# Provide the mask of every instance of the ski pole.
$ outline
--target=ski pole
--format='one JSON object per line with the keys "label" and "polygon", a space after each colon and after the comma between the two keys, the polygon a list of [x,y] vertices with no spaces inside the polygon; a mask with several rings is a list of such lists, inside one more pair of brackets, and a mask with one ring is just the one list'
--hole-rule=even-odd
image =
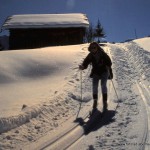
{"label": "ski pole", "polygon": [[119,99],[116,89],[112,80],[113,79],[111,79],[113,87],[117,97],[118,102],[117,103],[117,107],[116,105],[115,111],[115,113],[119,105]]}
{"label": "ski pole", "polygon": [[118,100],[119,100],[119,99],[116,89],[112,80],[111,78],[111,81],[116,95]]}
{"label": "ski pole", "polygon": [[81,87],[81,91],[80,95],[81,93],[80,97],[81,95],[81,100],[78,113],[77,114],[76,119],[77,119],[81,108],[82,100],[82,70],[80,71],[80,75]]}
{"label": "ski pole", "polygon": [[110,75],[111,80],[115,93],[117,97],[117,100],[119,100],[119,98],[115,87],[113,82],[112,77],[108,68],[109,77]]}

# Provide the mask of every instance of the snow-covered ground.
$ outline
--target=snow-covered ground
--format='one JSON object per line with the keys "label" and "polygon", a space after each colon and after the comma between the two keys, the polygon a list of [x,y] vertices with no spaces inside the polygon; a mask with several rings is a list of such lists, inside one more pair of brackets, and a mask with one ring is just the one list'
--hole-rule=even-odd
{"label": "snow-covered ground", "polygon": [[145,50],[146,50],[150,52],[150,41],[149,43],[150,37],[145,37],[145,38],[134,40],[135,44],[136,43]]}
{"label": "snow-covered ground", "polygon": [[[70,148],[70,150],[76,150],[79,145],[81,150],[88,149],[100,149],[107,150],[111,149],[116,150],[125,150],[129,149],[133,150],[142,149],[150,149],[149,132],[149,117],[150,112],[149,110],[150,88],[150,57],[149,46],[150,38],[145,38],[143,39],[139,39],[132,42],[120,43],[112,44],[108,44],[108,47],[112,56],[113,64],[114,77],[113,82],[115,86],[117,93],[118,97],[114,94],[109,95],[109,100],[117,104],[115,116],[113,118],[106,116],[110,119],[104,118],[107,120],[102,124],[99,123],[88,135],[86,135]],[[110,91],[114,90],[111,86]],[[111,108],[111,104],[108,106]],[[146,39],[146,41],[143,40]]]}
{"label": "snow-covered ground", "polygon": [[18,114],[21,110],[23,104],[30,106],[51,100],[51,96],[58,95],[64,87],[67,82],[73,82],[70,76],[73,70],[79,68],[75,65],[77,60],[82,58],[82,53],[83,53],[81,49],[88,45],[79,45],[77,46],[51,47],[39,49],[29,50],[4,51],[1,52],[0,59],[0,88],[1,93],[0,97],[1,101],[0,117],[7,117]]}
{"label": "snow-covered ground", "polygon": [[[81,73],[78,69],[78,65],[82,62],[83,58],[88,54],[87,48],[89,44],[84,44],[82,45],[63,46],[57,47],[52,47],[30,50],[20,50],[4,51],[0,52],[0,103],[0,149],[19,149],[34,142],[57,128],[71,117],[76,115],[79,109],[81,81]],[[115,116],[111,120],[111,121],[80,139],[77,144],[80,149],[120,149],[137,149],[143,144],[140,139],[145,139],[147,130],[147,108],[149,96],[150,84],[150,74],[149,70],[150,66],[150,46],[148,45],[150,42],[150,38],[143,38],[131,42],[111,44],[107,43],[104,49],[111,57],[113,62],[113,67],[114,77],[113,81],[119,98],[118,100],[115,94],[109,95],[109,101],[117,105]],[[91,80],[89,77],[90,67],[82,73],[83,85],[83,97],[84,107],[87,107],[85,103],[92,101],[91,92]],[[76,144],[69,149],[77,149]],[[114,91],[113,87],[110,85],[109,90]],[[22,109],[23,104],[25,107]]]}

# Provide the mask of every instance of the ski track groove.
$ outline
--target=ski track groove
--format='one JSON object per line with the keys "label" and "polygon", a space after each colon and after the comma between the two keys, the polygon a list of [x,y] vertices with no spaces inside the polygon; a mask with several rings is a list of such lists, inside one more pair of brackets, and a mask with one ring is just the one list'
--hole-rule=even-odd
{"label": "ski track groove", "polygon": [[[139,47],[133,43],[129,43],[129,44],[124,43],[122,44],[111,44],[109,45],[111,52],[113,64],[114,77],[114,81],[117,91],[121,91],[118,93],[120,99],[117,101],[113,101],[117,103],[118,103],[117,112],[114,118],[118,121],[117,122],[113,124],[113,125],[106,126],[105,133],[104,135],[100,135],[96,140],[96,146],[93,148],[98,149],[100,146],[103,150],[112,149],[116,149],[120,150],[120,149],[124,150],[129,149],[135,150],[140,149],[144,149],[145,145],[147,147],[146,143],[147,139],[147,133],[149,124],[148,117],[148,113],[144,108],[148,106],[144,104],[142,95],[141,95],[140,91],[134,91],[133,87],[136,86],[136,90],[137,88],[136,83],[139,82],[143,81],[142,76],[143,74],[146,75],[146,71],[144,74],[144,72],[149,65],[148,63],[149,61],[149,57],[145,63],[145,56],[143,51],[144,50]],[[138,132],[138,130],[133,128],[135,127],[133,126],[137,126],[137,122],[139,125],[140,132],[141,134],[139,139],[134,133],[135,131]],[[145,87],[148,92],[148,85],[147,85],[142,82]],[[128,113],[127,111],[125,107],[130,107],[130,111]],[[114,131],[116,129],[117,133],[112,131],[112,126]],[[143,115],[145,116],[141,116],[142,114],[138,111],[142,111]],[[141,115],[140,122],[138,118]],[[134,131],[132,134],[132,127]],[[145,93],[143,95],[145,98]],[[117,134],[121,135],[119,136],[119,138]],[[146,82],[148,79],[144,81]],[[143,91],[143,87],[141,87],[142,89]],[[137,118],[137,120],[134,119]],[[143,68],[144,65],[144,70]],[[142,102],[141,100],[142,97]]]}
{"label": "ski track groove", "polygon": [[[129,60],[128,58],[129,61],[127,61],[131,64],[130,67],[131,69],[133,66],[133,70],[136,78],[134,79],[134,83],[135,82],[139,92],[142,98],[142,100],[146,109],[145,114],[145,119],[143,124],[145,124],[144,131],[143,130],[143,135],[139,142],[139,148],[140,150],[144,149],[148,149],[148,148],[147,144],[150,145],[148,144],[150,143],[146,143],[148,138],[149,140],[150,124],[150,108],[148,102],[148,100],[145,95],[147,95],[142,91],[145,89],[148,95],[149,98],[150,96],[150,92],[149,94],[147,85],[144,84],[144,81],[142,77],[143,74],[146,74],[146,67],[149,65],[147,64],[145,68],[144,65],[144,61],[145,61],[143,49],[142,51],[141,48],[135,45],[136,44],[132,43],[127,45],[125,45],[123,49],[126,54],[126,59],[128,56]],[[134,48],[133,48],[132,44],[133,45],[134,44]]]}

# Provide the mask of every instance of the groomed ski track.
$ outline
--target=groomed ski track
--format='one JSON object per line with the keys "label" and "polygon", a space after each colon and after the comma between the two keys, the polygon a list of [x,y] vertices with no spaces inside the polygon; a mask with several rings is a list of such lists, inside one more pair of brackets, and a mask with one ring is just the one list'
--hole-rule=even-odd
{"label": "groomed ski track", "polygon": [[[150,130],[150,102],[149,100],[150,96],[148,84],[150,78],[142,78],[146,76],[146,71],[149,71],[148,64],[144,62],[144,54],[145,53],[141,54],[141,48],[136,45],[137,44],[130,42],[132,43],[114,44],[108,44],[108,53],[112,56],[113,64],[114,77],[113,82],[117,91],[118,97],[115,92],[111,81],[109,81],[109,95],[111,95],[111,99],[109,96],[109,110],[112,116],[110,118],[107,113],[102,117],[98,114],[95,115],[91,121],[86,127],[86,130],[91,127],[95,119],[99,119],[99,122],[97,122],[101,127],[104,126],[102,132],[100,127],[98,130],[100,134],[95,142],[96,145],[99,139],[99,149],[108,149],[113,145],[112,149],[118,149],[122,148],[124,149],[141,150],[150,148],[149,134]],[[89,142],[91,138],[91,135],[85,133],[85,129],[82,125],[82,122],[88,122],[88,115],[87,110],[90,110],[92,102],[90,102],[87,106],[82,108],[80,115],[84,120],[77,122],[72,122],[75,120],[75,116],[62,125],[61,129],[63,129],[63,126],[68,127],[67,130],[63,130],[61,133],[59,129],[55,131],[55,135],[53,138],[43,137],[44,141],[40,143],[40,139],[32,145],[32,149],[41,149],[50,150],[65,149],[74,150],[78,147],[79,149],[83,149],[82,145],[87,146],[91,143],[86,144],[85,141]],[[112,124],[108,119],[116,119],[120,116],[124,117],[124,119],[120,120],[115,124],[113,126],[114,130],[116,127],[118,132],[114,131],[110,131]],[[113,139],[113,134],[118,134],[116,139],[120,138],[118,141]],[[131,111],[132,112],[128,112],[125,107],[130,107]],[[104,143],[100,142],[105,138],[108,141]],[[109,122],[106,129],[105,126],[105,122]],[[95,131],[94,133],[96,137],[97,136]],[[25,147],[30,149],[30,146]],[[128,125],[131,128],[127,128]],[[131,131],[133,133],[127,133]],[[106,120],[107,116],[109,118]],[[99,107],[102,105],[101,103]],[[94,148],[98,148],[98,146]]]}
{"label": "groomed ski track", "polygon": [[[140,98],[141,102],[140,101],[141,106],[139,108],[141,112],[141,116],[139,111],[139,116],[138,121],[139,119],[139,125],[135,125],[135,126],[139,126],[137,130],[138,130],[139,134],[138,138],[135,139],[133,143],[132,141],[126,143],[126,144],[128,148],[126,149],[137,149],[142,150],[146,149],[146,150],[150,148],[149,138],[150,124],[150,109],[149,105],[150,93],[148,89],[149,87],[148,88],[149,76],[147,79],[146,76],[148,69],[149,63],[148,63],[144,61],[148,59],[145,59],[144,50],[135,43],[133,42],[128,42],[130,43],[117,44],[119,45],[116,44],[117,47],[114,49],[122,51],[121,57],[126,61],[123,61],[125,68],[119,68],[117,69],[121,69],[125,75],[124,77],[134,84],[134,88],[136,88],[135,93],[136,94],[141,97]],[[117,54],[113,56],[115,60],[118,61],[115,56],[117,56]],[[144,81],[143,77],[144,75],[145,79]],[[111,51],[112,53],[114,52],[112,51]],[[129,99],[131,98],[129,97],[128,97]],[[118,55],[120,54],[119,52]]]}
{"label": "groomed ski track", "polygon": [[[81,144],[80,149],[85,150],[85,145],[90,149],[101,149],[105,150],[110,149],[118,150],[122,149],[127,150],[125,149],[132,150],[146,150],[150,149],[149,133],[150,129],[150,109],[149,104],[150,104],[149,100],[150,96],[149,87],[148,82],[149,84],[149,77],[147,77],[148,72],[149,68],[149,58],[146,59],[144,58],[148,56],[143,54],[147,51],[145,51],[134,43],[132,41],[131,43],[115,44],[108,44],[108,49],[110,49],[111,57],[112,55],[113,65],[114,77],[113,81],[115,85],[119,99],[116,99],[116,94],[111,90],[115,91],[111,88],[109,95],[111,95],[111,101],[117,104],[115,110],[116,113],[114,118],[116,119],[114,123],[107,125],[103,128],[98,130],[92,134],[87,137],[85,136],[75,144],[68,150],[76,150]],[[125,107],[130,107],[130,111]],[[109,104],[111,108],[112,104]],[[143,76],[145,77],[143,80]],[[119,118],[122,117],[122,119]],[[93,143],[94,140],[94,145]]]}
{"label": "groomed ski track", "polygon": [[[90,104],[82,109],[79,114],[78,118],[75,119],[75,116],[74,116],[69,120],[65,123],[64,123],[62,127],[56,131],[54,131],[54,136],[50,138],[49,139],[47,142],[47,138],[49,137],[44,137],[43,140],[44,141],[42,144],[37,142],[33,145],[28,145],[30,146],[25,147],[25,149],[29,149],[32,148],[32,150],[63,150],[68,149],[77,141],[85,135],[89,133],[90,131],[94,126],[94,124],[100,123],[102,127],[103,125],[108,119],[104,119],[109,115],[114,115],[115,111],[109,111],[105,113],[101,113],[102,108],[101,108],[95,113],[93,117],[89,118],[89,113],[92,104],[90,101]],[[112,110],[116,109],[116,105],[110,104],[111,103],[109,100],[109,103],[111,107],[108,107]],[[64,130],[63,127],[65,127],[65,129],[67,125],[67,127],[68,128]],[[88,109],[89,111],[87,111],[87,107]],[[99,120],[98,122],[95,120]],[[110,83],[109,86],[111,86]],[[89,109],[88,107],[89,105]]]}

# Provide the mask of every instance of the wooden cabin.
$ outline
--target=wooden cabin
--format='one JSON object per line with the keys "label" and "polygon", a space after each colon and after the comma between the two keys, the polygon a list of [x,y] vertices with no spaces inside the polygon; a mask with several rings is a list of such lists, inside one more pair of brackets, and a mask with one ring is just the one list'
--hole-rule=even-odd
{"label": "wooden cabin", "polygon": [[75,44],[82,44],[84,41],[85,32],[86,30],[89,26],[88,18],[83,14],[78,13],[76,14],[44,14],[24,15],[15,15],[8,17],[2,28],[6,30],[9,30],[9,49],[26,49],[43,47],[50,46],[70,45]]}

